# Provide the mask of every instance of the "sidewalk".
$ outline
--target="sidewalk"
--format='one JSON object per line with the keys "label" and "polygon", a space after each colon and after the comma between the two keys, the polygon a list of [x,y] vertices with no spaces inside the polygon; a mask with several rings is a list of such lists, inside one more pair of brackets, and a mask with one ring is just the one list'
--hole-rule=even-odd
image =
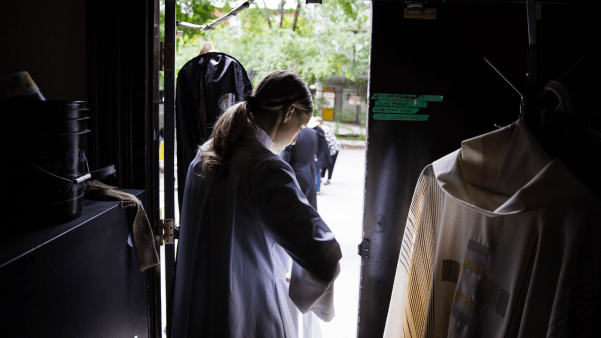
{"label": "sidewalk", "polygon": [[364,191],[365,150],[357,149],[340,150],[330,185],[321,185],[321,194],[317,196],[317,209],[320,215],[333,232],[341,247],[342,257],[340,262],[341,272],[335,283],[334,294],[335,317],[330,323],[319,321],[323,338],[357,338],[357,332],[361,258],[357,252],[357,246],[362,242]]}
{"label": "sidewalk", "polygon": [[[323,121],[323,123],[332,129],[335,133],[339,135],[358,136],[366,136],[366,128],[355,124],[338,122],[330,121]],[[343,149],[365,149],[365,140],[354,140],[344,139],[339,137],[341,144]]]}

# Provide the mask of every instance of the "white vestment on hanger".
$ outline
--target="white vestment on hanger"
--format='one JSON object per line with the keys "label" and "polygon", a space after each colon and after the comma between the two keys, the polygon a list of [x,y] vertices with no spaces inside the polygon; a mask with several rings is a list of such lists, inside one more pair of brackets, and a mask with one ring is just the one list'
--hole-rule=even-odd
{"label": "white vestment on hanger", "polygon": [[523,337],[588,336],[588,330],[599,331],[595,309],[599,310],[599,244],[601,225],[601,202],[557,159],[551,160],[522,122],[518,121],[508,127],[462,142],[461,148],[426,167],[419,178],[406,224],[384,336],[389,337]]}

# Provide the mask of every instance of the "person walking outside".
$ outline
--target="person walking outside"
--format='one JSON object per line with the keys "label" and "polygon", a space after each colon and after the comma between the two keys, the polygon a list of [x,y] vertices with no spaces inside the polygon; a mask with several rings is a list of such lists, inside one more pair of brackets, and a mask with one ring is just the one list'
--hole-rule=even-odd
{"label": "person walking outside", "polygon": [[316,188],[317,194],[320,194],[321,176],[321,172],[327,168],[331,161],[331,158],[329,154],[328,144],[327,143],[324,130],[320,128],[320,124],[316,117],[312,117],[308,123],[308,128],[312,128],[316,131],[318,138],[318,147],[316,155],[316,163],[317,167],[316,178]]}
{"label": "person walking outside", "polygon": [[323,185],[329,185],[331,180],[334,167],[339,152],[341,148],[341,143],[336,137],[334,131],[327,125],[323,124],[323,119],[320,117],[315,117],[319,123],[319,127],[324,131],[326,140],[327,142],[331,160],[330,161],[326,168],[321,170],[321,177],[324,178],[327,172],[328,176]]}
{"label": "person walking outside", "polygon": [[308,123],[313,109],[311,95],[307,87],[296,74],[286,71],[275,71],[261,79],[250,97],[225,111],[215,125],[212,139],[201,146],[188,171],[184,194],[176,268],[170,336],[174,338],[189,337],[320,337],[316,318],[329,322],[334,317],[333,284],[340,271],[341,249],[334,235],[301,191],[292,168],[276,155],[296,140],[300,129]]}
{"label": "person walking outside", "polygon": [[318,147],[318,138],[317,133],[314,129],[308,128],[302,128],[299,133],[295,144],[288,145],[279,155],[283,160],[289,164],[293,169],[300,187],[308,201],[315,210],[317,210],[316,187],[315,180],[318,173],[315,159]]}

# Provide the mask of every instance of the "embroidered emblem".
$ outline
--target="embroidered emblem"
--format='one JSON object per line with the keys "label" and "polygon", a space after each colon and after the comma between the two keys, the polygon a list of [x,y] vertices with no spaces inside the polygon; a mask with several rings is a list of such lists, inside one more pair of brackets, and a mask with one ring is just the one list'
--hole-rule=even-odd
{"label": "embroidered emblem", "polygon": [[508,303],[509,293],[491,281],[484,277],[479,286],[478,290],[477,297],[484,305],[498,313],[502,317],[504,317]]}
{"label": "embroidered emblem", "polygon": [[442,281],[449,281],[453,283],[457,284],[460,272],[461,266],[457,261],[451,260],[443,260],[443,266]]}
{"label": "embroidered emblem", "polygon": [[471,240],[469,240],[465,258],[463,266],[482,276],[483,277],[486,266],[490,249],[487,247],[481,244]]}
{"label": "embroidered emblem", "polygon": [[475,307],[475,301],[468,296],[464,294],[460,291],[456,290],[455,298],[453,304],[451,314],[454,317],[460,322],[468,327],[470,327]]}
{"label": "embroidered emblem", "polygon": [[[469,240],[463,266],[482,277],[477,277],[480,281],[475,294],[475,301],[457,289],[450,314],[461,323],[469,327],[471,322],[476,305],[476,301],[486,307],[494,311],[500,316],[504,318],[509,301],[510,293],[486,277],[485,272],[490,251],[490,248],[475,241]],[[457,284],[461,273],[461,266],[457,261],[451,260],[443,260],[442,281],[449,281]]]}

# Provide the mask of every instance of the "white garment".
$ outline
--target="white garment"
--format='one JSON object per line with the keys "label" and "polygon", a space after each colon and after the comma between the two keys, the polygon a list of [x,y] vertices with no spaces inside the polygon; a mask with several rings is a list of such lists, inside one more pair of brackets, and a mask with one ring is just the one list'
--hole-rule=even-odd
{"label": "white garment", "polygon": [[[269,150],[273,144],[265,132],[248,123],[240,136],[228,166],[228,175],[223,180],[200,176],[202,164],[199,152],[189,168],[185,190],[177,261],[171,337],[321,337],[315,315],[328,322],[334,317],[333,298],[333,283],[339,271],[340,248],[331,231],[307,201],[296,181],[292,168]],[[286,280],[287,272],[290,276],[290,284]]]}
{"label": "white garment", "polygon": [[522,122],[518,121],[508,127],[462,142],[461,148],[426,167],[420,177],[413,198],[404,234],[384,336],[389,337],[509,337],[590,336],[590,331],[599,332],[596,315],[599,310],[599,244],[601,225],[601,202],[557,159],[551,160]]}

